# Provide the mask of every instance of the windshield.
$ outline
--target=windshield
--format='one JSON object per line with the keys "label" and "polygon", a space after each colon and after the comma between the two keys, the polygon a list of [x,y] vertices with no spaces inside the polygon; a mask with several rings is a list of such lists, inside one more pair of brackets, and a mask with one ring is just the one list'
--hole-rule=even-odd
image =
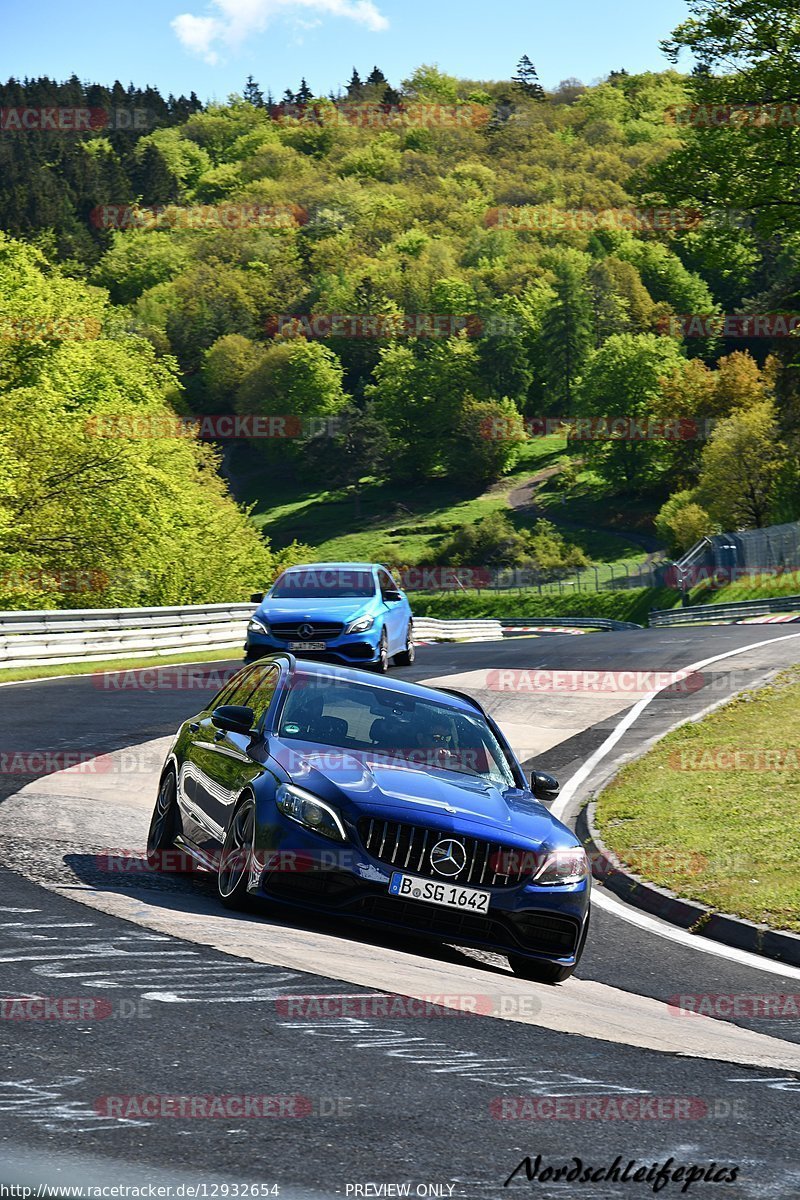
{"label": "windshield", "polygon": [[278,733],[281,738],[301,740],[367,754],[370,762],[403,765],[418,765],[433,769],[453,771],[481,779],[503,789],[517,787],[511,768],[490,728],[478,713],[467,713],[442,702],[332,677],[304,674],[297,677],[284,705]]}
{"label": "windshield", "polygon": [[305,569],[287,571],[278,579],[270,593],[270,598],[279,599],[345,598],[368,598],[375,595],[376,587],[372,573],[367,571],[332,569]]}

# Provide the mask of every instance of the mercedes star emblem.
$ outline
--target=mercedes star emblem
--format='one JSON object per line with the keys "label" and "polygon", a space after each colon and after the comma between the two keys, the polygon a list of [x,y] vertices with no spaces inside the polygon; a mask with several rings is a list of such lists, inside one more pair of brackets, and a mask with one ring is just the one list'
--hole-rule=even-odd
{"label": "mercedes star emblem", "polygon": [[450,839],[438,842],[432,849],[430,855],[431,868],[439,874],[446,877],[455,877],[466,867],[467,855],[465,848],[460,842]]}
{"label": "mercedes star emblem", "polygon": [[308,640],[312,638],[314,632],[313,627],[309,624],[301,624],[298,629],[298,633],[303,640]]}

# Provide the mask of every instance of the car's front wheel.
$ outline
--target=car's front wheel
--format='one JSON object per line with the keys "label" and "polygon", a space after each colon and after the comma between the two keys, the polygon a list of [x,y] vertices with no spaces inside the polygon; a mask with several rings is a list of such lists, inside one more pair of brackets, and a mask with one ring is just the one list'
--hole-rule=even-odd
{"label": "car's front wheel", "polygon": [[406,646],[405,650],[395,655],[395,661],[398,666],[413,666],[415,659],[415,648],[413,640],[413,627],[410,623],[407,631]]}
{"label": "car's front wheel", "polygon": [[555,984],[563,982],[572,975],[577,964],[567,967],[528,958],[523,956],[509,955],[509,962],[515,975],[525,979],[548,984]]}
{"label": "car's front wheel", "polygon": [[390,659],[388,645],[388,637],[385,627],[382,631],[379,646],[379,655],[377,660],[373,665],[373,670],[383,675],[389,671]]}
{"label": "car's front wheel", "polygon": [[255,828],[255,802],[252,796],[247,796],[237,807],[225,836],[218,866],[217,885],[219,898],[225,906],[234,909],[242,909],[248,906],[248,885],[254,846]]}
{"label": "car's front wheel", "polygon": [[148,833],[146,853],[148,864],[154,870],[175,873],[190,873],[193,869],[193,865],[186,856],[175,851],[175,840],[181,830],[177,801],[177,782],[174,770],[170,767],[162,778]]}

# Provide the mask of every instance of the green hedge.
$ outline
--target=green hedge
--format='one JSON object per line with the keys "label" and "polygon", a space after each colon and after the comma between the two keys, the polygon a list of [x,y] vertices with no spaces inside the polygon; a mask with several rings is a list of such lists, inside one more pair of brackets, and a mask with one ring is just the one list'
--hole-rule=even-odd
{"label": "green hedge", "polygon": [[500,593],[465,593],[430,596],[419,594],[410,596],[413,612],[418,615],[438,618],[487,617],[501,618],[600,617],[646,624],[649,610],[673,607],[680,599],[679,592],[666,588],[645,588],[620,591],[603,591],[566,596],[540,595],[537,591]]}

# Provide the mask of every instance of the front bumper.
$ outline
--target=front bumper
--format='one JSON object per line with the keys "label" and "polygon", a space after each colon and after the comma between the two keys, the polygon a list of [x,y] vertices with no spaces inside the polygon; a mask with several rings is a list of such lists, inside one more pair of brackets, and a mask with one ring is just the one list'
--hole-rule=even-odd
{"label": "front bumper", "polygon": [[[379,627],[375,627],[361,634],[344,634],[332,639],[326,639],[326,650],[309,652],[291,651],[296,657],[307,657],[317,660],[334,662],[356,667],[378,663],[381,631]],[[287,651],[289,644],[289,640],[255,632],[248,631],[244,648],[246,661],[252,661],[280,650]]]}
{"label": "front bumper", "polygon": [[321,839],[300,829],[292,833],[292,849],[258,852],[257,870],[252,875],[254,894],[289,907],[325,914],[334,914],[406,935],[416,935],[571,966],[575,963],[589,909],[590,880],[568,887],[538,887],[527,882],[513,887],[486,888],[492,895],[488,914],[481,915],[389,895],[388,885],[395,868],[372,858],[355,844],[320,843]]}

